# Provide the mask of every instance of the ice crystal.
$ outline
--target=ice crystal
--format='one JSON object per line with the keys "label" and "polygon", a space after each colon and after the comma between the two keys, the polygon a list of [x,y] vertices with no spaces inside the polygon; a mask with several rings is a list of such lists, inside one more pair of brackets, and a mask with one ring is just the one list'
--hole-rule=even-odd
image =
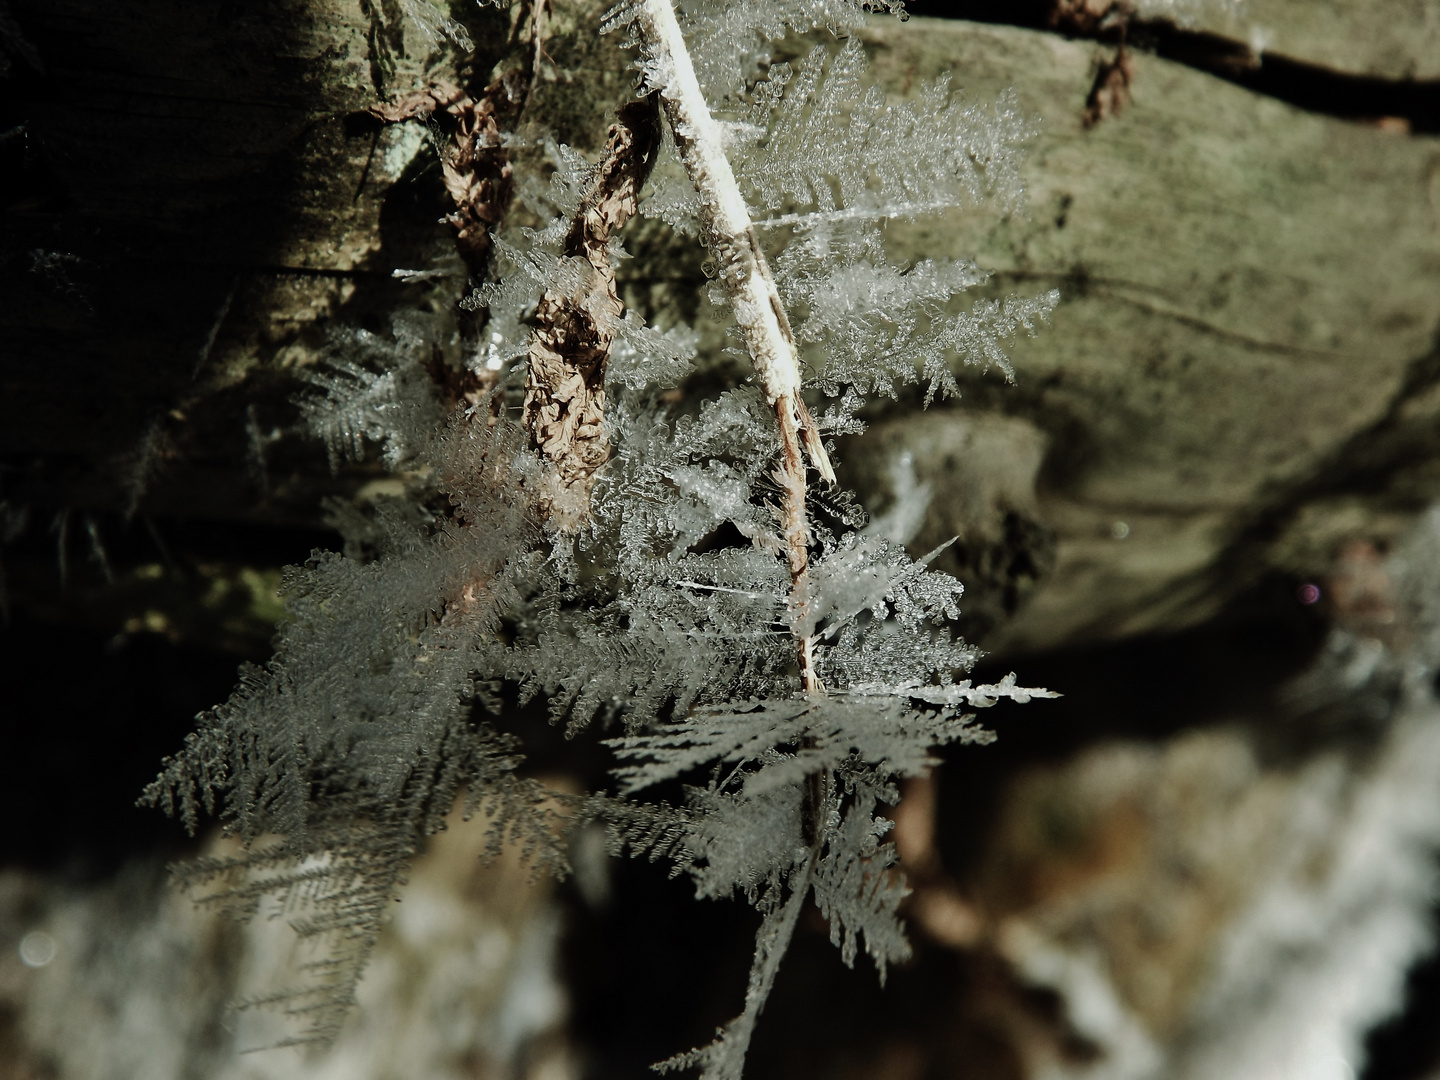
{"label": "ice crystal", "polygon": [[696,334],[685,327],[677,327],[663,333],[646,325],[635,312],[629,311],[616,327],[616,339],[611,349],[607,370],[607,382],[636,390],[649,386],[668,388],[679,385],[692,368],[696,353]]}
{"label": "ice crystal", "polygon": [[300,414],[312,433],[324,441],[333,471],[345,460],[362,460],[367,441],[381,446],[384,463],[392,469],[414,454],[417,448],[429,439],[439,415],[432,382],[421,361],[429,352],[428,336],[412,322],[397,320],[392,341],[362,329],[335,332],[316,369],[302,371],[300,377],[320,391],[299,400]]}
{"label": "ice crystal", "polygon": [[431,49],[437,49],[446,39],[467,53],[474,51],[475,45],[468,32],[462,24],[446,15],[429,0],[400,0],[403,9],[418,29]]}
{"label": "ice crystal", "polygon": [[685,173],[676,149],[673,134],[667,126],[656,163],[650,177],[650,193],[639,208],[644,216],[661,220],[673,229],[688,235],[698,235],[699,229],[698,217],[701,204],[700,199]]}
{"label": "ice crystal", "polygon": [[[546,516],[550,474],[512,413],[541,295],[590,296],[599,265],[562,247],[599,171],[568,147],[544,144],[554,170],[516,185],[535,228],[497,228],[493,277],[460,303],[483,323],[478,351],[464,360],[495,393],[440,425],[429,373],[440,322],[414,314],[397,319],[390,334],[337,333],[299,407],[337,465],[378,444],[385,462],[433,479],[450,504],[394,502],[369,515],[333,505],[347,538],[345,556],[320,553],[286,579],[290,622],[268,667],[247,669],[232,699],[212,711],[146,794],[194,827],[202,811],[219,813],[243,840],[280,836],[232,861],[193,864],[188,878],[243,916],[277,893],[306,911],[296,929],[329,942],[312,986],[275,1000],[310,1020],[302,1038],[333,1035],[404,867],[461,792],[544,861],[560,862],[552,817],[535,785],[518,777],[518,747],[482,717],[541,697],[568,735],[607,726],[620,793],[585,799],[578,820],[604,820],[614,848],[669,861],[705,898],[742,894],[761,915],[744,1010],[711,1044],[663,1063],[735,1079],[803,904],[814,898],[847,965],[863,946],[881,972],[909,954],[897,910],[905,892],[882,808],[897,802],[896,782],[932,766],[936,747],[988,741],[975,710],[1050,695],[1008,679],[978,686],[968,677],[979,653],[954,635],[962,585],[904,548],[924,518],[930,492],[903,457],[894,462],[896,505],[872,522],[851,494],[819,483],[805,491],[802,526],[794,494],[806,485],[784,455],[773,402],[750,385],[695,403],[696,333],[681,325],[661,332],[612,302],[583,322],[611,343],[604,364],[603,424],[613,455],[564,527]],[[685,0],[681,8],[702,85],[729,109],[726,153],[765,239],[748,238],[772,263],[784,316],[812,369],[803,389],[826,436],[859,432],[866,398],[918,382],[929,399],[957,393],[956,364],[1010,368],[1003,345],[1047,316],[1056,294],[956,303],[987,278],[973,262],[936,257],[899,265],[886,254],[879,220],[987,201],[1007,212],[1020,204],[1019,145],[1031,129],[1008,95],[989,105],[963,102],[941,80],[898,102],[867,86],[861,45],[821,46],[796,65],[768,65],[766,42],[791,31],[851,29],[866,11],[899,6],[850,0]],[[706,230],[670,133],[653,172],[649,213],[679,229]],[[677,58],[646,46],[643,80],[664,95]],[[447,30],[427,0],[404,0],[419,23]],[[637,0],[610,13],[610,29],[644,15]],[[685,784],[682,804],[649,801],[668,782]],[[814,664],[804,694],[796,660],[801,642]],[[612,237],[608,264],[624,256]]]}
{"label": "ice crystal", "polygon": [[1018,208],[1024,192],[1019,173],[1023,145],[1033,134],[1032,125],[1021,114],[1011,91],[990,105],[968,104],[951,93],[945,78],[923,85],[912,99],[888,102],[878,86],[864,86],[865,57],[863,47],[853,38],[834,56],[824,44],[814,48],[797,71],[778,64],[769,73],[769,85],[755,96],[748,121],[765,135],[748,147],[737,147],[736,174],[756,207],[772,213],[791,203],[824,214],[842,211],[876,217],[907,215],[991,199],[1004,211]]}
{"label": "ice crystal", "polygon": [[305,914],[294,922],[301,936],[322,938],[329,948],[311,969],[314,982],[269,1001],[305,1018],[299,1041],[333,1038],[406,865],[427,835],[439,829],[461,789],[468,791],[467,814],[484,805],[494,816],[494,846],[508,831],[543,862],[563,864],[537,785],[514,775],[519,759],[514,740],[470,720],[476,659],[494,640],[500,614],[512,601],[534,525],[509,486],[493,482],[514,449],[503,427],[485,434],[456,424],[430,447],[450,478],[456,517],[421,531],[407,514],[383,515],[377,523],[381,555],[371,563],[321,551],[286,575],[283,595],[292,618],[280,631],[276,655],[265,667],[246,666],[231,700],[202,715],[199,727],[146,792],[145,800],[177,814],[193,832],[202,812],[217,813],[246,842],[270,833],[283,838],[232,859],[188,864],[183,877],[194,886],[216,885],[210,901],[249,917],[264,897],[302,895]]}
{"label": "ice crystal", "polygon": [[689,29],[691,55],[700,84],[709,99],[717,103],[739,93],[769,59],[767,43],[791,32],[803,33],[823,28],[839,38],[862,26],[867,13],[872,11],[903,12],[903,4],[895,0],[726,0],[718,3],[701,0],[682,0],[678,8]]}
{"label": "ice crystal", "polygon": [[632,793],[714,763],[744,770],[744,791],[753,794],[774,790],[858,756],[887,777],[914,775],[933,762],[931,748],[950,743],[987,742],[991,737],[966,710],[993,705],[1002,698],[1022,701],[1055,695],[1041,689],[1017,687],[1012,676],[1000,684],[973,686],[968,680],[946,686],[859,684],[822,698],[745,702],[696,710],[690,716],[655,733],[623,737],[611,742],[623,764],[614,771],[625,793]]}
{"label": "ice crystal", "polygon": [[861,395],[880,394],[895,398],[898,386],[919,380],[927,385],[925,400],[960,395],[952,363],[998,368],[1010,380],[1014,374],[1005,350],[1006,343],[1022,330],[1033,334],[1058,303],[1059,293],[1053,290],[1035,296],[980,300],[969,310],[953,313],[946,309],[954,297],[989,278],[969,261],[925,259],[907,268],[889,262],[874,224],[842,225],[823,224],[793,240],[776,261],[776,276],[784,299],[799,313],[796,335],[803,344],[819,346],[816,383],[824,394],[838,397],[848,385]]}

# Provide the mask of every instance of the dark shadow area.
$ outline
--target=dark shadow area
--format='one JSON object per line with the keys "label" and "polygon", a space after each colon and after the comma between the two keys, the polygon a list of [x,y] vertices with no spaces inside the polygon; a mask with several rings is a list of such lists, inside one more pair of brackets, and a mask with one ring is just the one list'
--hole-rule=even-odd
{"label": "dark shadow area", "polygon": [[[347,205],[351,193],[342,163],[375,147],[375,132],[347,125],[345,115],[381,91],[343,76],[345,26],[315,26],[315,13],[277,0],[238,5],[218,0],[66,0],[56,3],[11,0],[0,28],[0,453],[7,463],[44,459],[54,501],[88,509],[125,509],[130,478],[143,453],[156,450],[170,474],[149,492],[145,509],[158,514],[296,519],[313,512],[320,494],[294,464],[294,446],[269,447],[278,483],[251,482],[246,408],[257,405],[264,431],[283,423],[296,382],[265,364],[271,354],[314,326],[307,319],[255,323],[252,308],[303,278],[326,277],[362,292],[405,287],[369,265],[295,266],[296,239],[313,233],[319,204]],[[463,12],[481,46],[474,65],[489,72],[499,12],[469,3]],[[212,360],[238,341],[250,367],[244,372],[215,370]],[[445,236],[436,205],[425,204],[415,232]],[[384,69],[396,42],[371,40]],[[346,187],[340,195],[316,184]]]}
{"label": "dark shadow area", "polygon": [[743,902],[698,902],[689,878],[667,879],[667,866],[636,860],[611,860],[612,896],[600,911],[583,905],[573,889],[565,890],[570,902],[562,957],[564,980],[572,995],[570,1029],[576,1039],[586,1080],[613,1080],[648,1075],[651,1064],[709,1041],[715,1029],[740,1011],[758,916]]}
{"label": "dark shadow area", "polygon": [[1026,685],[1044,686],[1064,694],[1060,699],[992,709],[981,717],[999,736],[991,746],[948,750],[941,777],[940,840],[946,865],[962,876],[988,835],[1001,791],[1015,773],[1028,765],[1060,762],[1099,741],[1125,739],[1156,742],[1192,728],[1219,723],[1250,723],[1264,727],[1276,711],[1275,692],[1310,663],[1329,629],[1321,613],[1300,603],[1290,580],[1274,577],[1242,596],[1217,618],[1179,634],[1145,637],[1083,649],[997,660],[985,658],[974,672],[978,682],[995,682],[1014,669]]}
{"label": "dark shadow area", "polygon": [[[1414,965],[1408,974],[1405,989],[1405,1006],[1401,1013],[1376,1027],[1366,1041],[1367,1064],[1360,1080],[1413,1080],[1433,1076],[1440,1063],[1440,962],[1440,953],[1432,952],[1429,956]],[[1440,907],[1432,913],[1432,923],[1440,928]]]}
{"label": "dark shadow area", "polygon": [[166,755],[175,752],[193,726],[195,714],[225,698],[234,684],[237,660],[233,656],[173,645],[157,634],[137,634],[123,639],[74,628],[16,623],[0,631],[0,701],[4,701],[6,746],[0,771],[0,812],[7,824],[0,838],[0,866],[59,872],[86,879],[112,874],[133,857],[155,853],[178,854],[189,846],[182,827],[156,810],[138,808],[133,804]]}
{"label": "dark shadow area", "polygon": [[22,167],[8,182],[0,236],[0,336],[6,341],[0,373],[3,450],[68,456],[67,497],[89,505],[113,504],[114,476],[147,427],[192,391],[195,368],[240,266],[257,260],[283,237],[292,217],[287,201],[297,165],[293,153],[314,94],[305,64],[285,54],[284,44],[296,28],[273,3],[241,11],[225,4],[124,0],[116,5],[12,3],[14,25],[38,60],[3,81],[7,121],[21,126]]}
{"label": "dark shadow area", "polygon": [[[175,752],[193,728],[196,714],[228,698],[241,660],[264,661],[269,644],[252,636],[230,635],[241,653],[124,625],[125,609],[82,610],[105,585],[104,569],[93,556],[83,519],[75,514],[66,533],[67,573],[63,586],[59,578],[59,533],[41,522],[2,550],[10,601],[9,621],[0,628],[0,716],[4,717],[5,753],[0,758],[0,813],[8,824],[0,838],[0,864],[92,877],[110,874],[133,857],[154,852],[176,853],[188,845],[182,828],[159,811],[133,805],[166,756]],[[139,564],[165,567],[155,586],[200,595],[211,585],[203,570],[217,562],[269,566],[303,561],[315,546],[338,547],[334,534],[190,520],[133,521],[127,529],[117,518],[96,519],[111,573],[119,578]]]}

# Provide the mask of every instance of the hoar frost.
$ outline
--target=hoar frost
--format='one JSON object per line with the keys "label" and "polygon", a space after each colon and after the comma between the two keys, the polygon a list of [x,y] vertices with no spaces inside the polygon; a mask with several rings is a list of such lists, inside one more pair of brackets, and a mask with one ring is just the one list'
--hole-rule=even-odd
{"label": "hoar frost", "polygon": [[[979,654],[953,633],[963,586],[904,550],[929,494],[910,474],[901,504],[872,528],[853,497],[834,486],[825,436],[859,433],[866,398],[921,386],[926,400],[959,394],[955,364],[991,367],[1012,378],[1004,342],[1047,318],[1057,293],[956,304],[987,275],[961,257],[898,265],[885,254],[883,220],[987,204],[1007,213],[1021,204],[1020,147],[1032,129],[1010,98],[968,103],[940,80],[897,102],[867,83],[859,40],[819,46],[793,64],[772,64],[768,43],[792,31],[847,33],[894,3],[845,0],[681,0],[631,0],[612,11],[604,24],[639,45],[642,92],[668,123],[653,160],[632,164],[652,182],[638,209],[705,241],[718,265],[717,293],[754,365],[756,381],[679,412],[661,395],[692,373],[698,337],[688,328],[652,329],[634,312],[605,311],[604,428],[611,451],[581,509],[558,521],[542,498],[548,466],[517,412],[532,335],[546,331],[563,363],[564,327],[533,327],[542,295],[584,296],[601,267],[624,256],[617,237],[587,253],[564,247],[577,217],[600,212],[597,165],[552,142],[552,180],[516,185],[539,227],[496,230],[494,275],[461,303],[485,322],[466,370],[499,381],[438,427],[423,324],[400,321],[389,335],[338,333],[300,408],[337,465],[378,445],[386,463],[432,482],[448,500],[385,509],[369,523],[342,514],[369,560],[320,553],[288,577],[289,623],[268,666],[247,670],[232,700],[214,709],[146,795],[194,823],[202,811],[218,812],[241,838],[280,837],[224,864],[197,865],[189,876],[244,916],[266,895],[292,896],[308,910],[300,931],[329,945],[311,984],[273,999],[310,1021],[300,1038],[332,1038],[407,862],[464,789],[470,810],[491,812],[495,839],[516,838],[543,863],[562,865],[564,822],[605,821],[615,849],[669,860],[706,898],[742,894],[762,916],[743,1011],[712,1043],[662,1064],[735,1079],[803,905],[813,898],[847,964],[864,948],[881,974],[909,953],[898,911],[906,891],[887,832],[898,781],[932,766],[935,747],[988,741],[975,710],[1052,695],[1014,681],[978,686],[967,677]],[[618,792],[556,806],[518,774],[519,748],[484,716],[540,698],[571,736],[599,723],[616,755]],[[405,0],[422,33],[459,38],[431,3]],[[649,800],[658,784],[688,784],[678,805]]]}

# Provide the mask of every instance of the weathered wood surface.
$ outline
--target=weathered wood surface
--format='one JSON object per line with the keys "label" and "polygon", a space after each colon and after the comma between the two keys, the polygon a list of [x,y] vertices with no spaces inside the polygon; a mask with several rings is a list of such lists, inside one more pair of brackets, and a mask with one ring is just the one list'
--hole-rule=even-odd
{"label": "weathered wood surface", "polygon": [[[63,506],[124,509],[139,486],[147,512],[314,523],[321,494],[354,487],[355,477],[337,482],[309,444],[290,433],[293,368],[314,362],[331,326],[374,322],[384,329],[393,310],[431,305],[452,309],[463,285],[447,280],[450,295],[393,281],[391,269],[427,265],[448,252],[447,205],[422,124],[379,130],[363,121],[363,109],[439,77],[484,82],[505,49],[508,18],[494,8],[469,4],[461,15],[477,48],[472,57],[425,35],[397,4],[350,0],[276,1],[237,7],[214,0],[150,0],[23,2],[12,10],[44,70],[14,63],[7,86],[16,96],[27,151],[13,163],[31,182],[5,210],[0,255],[0,452],[38,478],[30,491]],[[547,23],[549,67],[533,99],[559,138],[585,149],[603,139],[608,113],[629,85],[613,44],[593,37],[598,6],[564,5]],[[265,461],[250,460],[260,431]]]}
{"label": "weathered wood surface", "polygon": [[[983,102],[1010,84],[1042,126],[1028,162],[1029,215],[996,224],[984,207],[944,223],[891,224],[893,248],[915,255],[970,254],[996,272],[1001,290],[1061,289],[1053,327],[1014,347],[1018,387],[998,393],[979,384],[955,422],[969,425],[967,406],[1028,420],[1049,444],[1036,475],[1038,525],[1054,531],[1053,567],[992,641],[994,648],[1033,648],[1179,626],[1205,618],[1263,573],[1318,574],[1342,539],[1357,532],[1386,537],[1437,492],[1437,329],[1440,325],[1440,141],[1311,115],[1163,60],[1136,55],[1131,107],[1087,130],[1080,123],[1094,47],[1045,34],[953,23],[877,25],[869,35],[877,74],[887,87],[904,87],[949,71],[965,92]],[[908,419],[877,426],[873,439],[905,442],[943,488],[947,465],[927,458],[928,439],[910,440]],[[958,516],[938,498],[927,541],[966,530],[974,509]],[[1036,496],[1023,490],[996,502],[990,530],[998,535],[1003,510],[1024,510]],[[1001,457],[994,467],[1013,474],[1013,460]]]}

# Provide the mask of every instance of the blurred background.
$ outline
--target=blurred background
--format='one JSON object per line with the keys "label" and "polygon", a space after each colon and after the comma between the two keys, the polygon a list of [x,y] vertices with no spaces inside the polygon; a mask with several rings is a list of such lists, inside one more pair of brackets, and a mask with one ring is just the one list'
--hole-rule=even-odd
{"label": "blurred background", "polygon": [[[1000,220],[984,209],[886,229],[891,255],[975,257],[1000,293],[1062,290],[1052,327],[1014,347],[1017,384],[962,372],[963,398],[928,410],[906,398],[871,413],[869,432],[839,447],[844,479],[883,513],[902,460],[933,493],[917,551],[958,535],[942,566],[967,584],[963,631],[988,651],[981,677],[1015,672],[1066,696],[988,715],[998,742],[955,751],[895,809],[916,958],[880,986],[864,960],[847,971],[816,912],[803,922],[756,1037],[750,1077],[1416,1080],[1440,1077],[1440,960],[1434,956],[1440,833],[1440,160],[1440,0],[1251,0],[1247,2],[935,1],[864,32],[876,80],[897,97],[946,72],[955,91],[984,104],[1008,87],[1035,121],[1025,213]],[[373,462],[332,468],[293,403],[333,331],[356,326],[384,335],[396,314],[420,309],[455,321],[435,347],[437,372],[456,369],[467,328],[454,304],[465,288],[435,151],[444,127],[373,122],[365,108],[437,77],[482,88],[503,56],[509,15],[465,0],[444,7],[476,46],[468,52],[431,33],[414,0],[0,0],[0,802],[0,1078],[620,1078],[706,1038],[740,1009],[756,918],[744,904],[701,903],[659,866],[610,860],[599,834],[576,839],[570,881],[535,881],[516,855],[481,866],[482,824],[456,822],[421,857],[377,951],[344,1036],[328,1053],[258,1049],[284,1035],[267,1013],[232,1006],[278,987],[299,957],[282,910],[236,926],[174,890],[166,863],[229,844],[132,804],[202,711],[230,694],[238,664],[268,657],[282,567],[343,543],[336,526],[404,485]],[[623,54],[593,34],[604,3],[553,0],[525,124],[592,154],[630,87]],[[677,410],[742,376],[704,299],[704,251],[655,222],[637,219],[625,236],[624,301],[655,325],[696,324],[704,360]],[[561,791],[603,786],[607,756],[520,715],[533,773]]]}

